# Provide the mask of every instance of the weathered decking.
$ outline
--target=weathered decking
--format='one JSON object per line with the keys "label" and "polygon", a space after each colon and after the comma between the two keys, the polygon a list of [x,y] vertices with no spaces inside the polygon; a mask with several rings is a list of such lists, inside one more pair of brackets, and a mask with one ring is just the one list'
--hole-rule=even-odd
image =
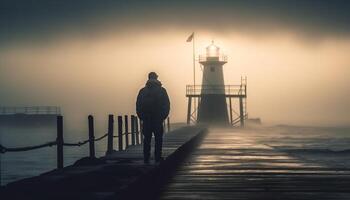
{"label": "weathered decking", "polygon": [[214,200],[223,199],[235,199],[239,200],[248,199],[265,199],[272,200],[303,199],[322,200],[339,199],[350,200],[350,168],[336,168],[300,159],[289,154],[278,150],[266,144],[259,142],[257,137],[241,130],[215,130],[210,130],[200,147],[194,151],[176,172],[174,176],[164,188],[159,199],[169,200],[182,199],[210,199]]}
{"label": "weathered decking", "polygon": [[148,165],[143,164],[142,145],[130,146],[124,151],[117,151],[105,157],[94,160],[81,160],[79,165],[66,167],[61,170],[55,170],[36,177],[26,179],[9,184],[0,190],[1,200],[10,199],[46,199],[85,199],[124,199],[135,194],[142,195],[140,187],[144,184],[152,185],[150,184],[157,173],[161,173],[171,166],[177,164],[179,159],[188,152],[188,149],[193,147],[195,143],[206,130],[200,127],[184,127],[165,134],[163,142],[163,154],[165,161],[159,165],[152,163]]}

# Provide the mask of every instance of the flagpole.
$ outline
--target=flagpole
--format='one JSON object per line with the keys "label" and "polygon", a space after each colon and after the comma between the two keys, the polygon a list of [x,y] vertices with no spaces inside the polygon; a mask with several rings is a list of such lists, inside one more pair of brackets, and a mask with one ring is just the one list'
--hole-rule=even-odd
{"label": "flagpole", "polygon": [[[195,73],[195,34],[193,31],[193,77],[194,89],[194,91],[196,86]],[[198,113],[196,101],[196,98],[194,98],[194,111],[196,111],[196,109]]]}
{"label": "flagpole", "polygon": [[193,32],[193,79],[194,87],[196,83],[195,80],[195,35]]}

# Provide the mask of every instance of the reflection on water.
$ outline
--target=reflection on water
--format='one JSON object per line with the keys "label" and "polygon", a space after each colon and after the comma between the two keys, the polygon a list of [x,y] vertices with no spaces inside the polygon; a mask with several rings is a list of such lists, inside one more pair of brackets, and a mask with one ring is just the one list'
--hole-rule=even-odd
{"label": "reflection on water", "polygon": [[190,165],[186,165],[183,169],[190,173],[201,175],[205,174],[218,173],[228,174],[233,173],[237,174],[242,173],[283,173],[288,171],[298,173],[312,173],[315,169],[315,173],[328,173],[327,168],[329,167],[350,169],[350,128],[345,127],[341,128],[298,127],[292,126],[276,126],[274,127],[260,127],[241,129],[222,129],[214,128],[210,129],[208,134],[203,142],[198,149],[199,152],[192,159]]}

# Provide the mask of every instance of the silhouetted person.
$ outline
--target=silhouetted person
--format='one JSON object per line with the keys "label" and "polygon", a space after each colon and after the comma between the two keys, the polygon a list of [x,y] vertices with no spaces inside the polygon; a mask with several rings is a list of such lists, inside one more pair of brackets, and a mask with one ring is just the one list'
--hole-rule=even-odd
{"label": "silhouetted person", "polygon": [[162,154],[163,124],[163,122],[167,117],[169,113],[170,107],[169,97],[168,96],[165,88],[163,88],[161,82],[157,80],[158,76],[155,72],[150,72],[148,75],[148,80],[144,88],[140,90],[138,95],[136,105],[136,109],[138,117],[142,120],[143,124],[143,128],[142,132],[144,136],[143,150],[144,156],[144,161],[146,164],[149,163],[150,153],[151,148],[150,143],[151,143],[152,133],[154,134],[155,138],[155,161],[158,162],[163,161]]}

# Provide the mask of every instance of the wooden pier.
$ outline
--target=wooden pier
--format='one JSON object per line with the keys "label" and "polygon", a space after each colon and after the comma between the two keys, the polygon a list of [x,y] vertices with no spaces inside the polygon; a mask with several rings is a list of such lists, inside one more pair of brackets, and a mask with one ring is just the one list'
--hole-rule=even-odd
{"label": "wooden pier", "polygon": [[332,200],[337,199],[346,200],[350,200],[350,168],[337,168],[301,159],[292,155],[272,147],[268,144],[260,142],[261,135],[240,129],[233,130],[231,129],[211,129],[201,144],[176,171],[175,175],[163,189],[159,198],[165,200],[195,199],[208,200],[230,199],[233,200],[300,200]]}
{"label": "wooden pier", "polygon": [[206,128],[197,126],[189,126],[165,133],[163,154],[166,159],[162,164],[143,165],[142,144],[132,145],[121,151],[109,151],[106,156],[98,159],[87,158],[79,161],[74,165],[52,171],[36,177],[26,179],[9,184],[0,190],[1,199],[82,199],[87,200],[132,199],[162,199],[166,200],[199,199],[217,200],[221,199],[244,200],[266,200],[311,200],[346,200],[350,199],[350,167],[338,167],[301,158],[269,144],[274,135],[268,135],[256,130],[233,128],[220,129],[212,128],[207,133]]}
{"label": "wooden pier", "polygon": [[[91,156],[80,160],[72,166],[62,168],[62,162],[59,162],[58,169],[43,174],[39,176],[25,179],[11,183],[0,189],[0,195],[2,200],[9,199],[43,200],[64,199],[82,199],[86,200],[93,199],[128,199],[153,194],[147,194],[149,190],[148,186],[153,186],[158,179],[160,184],[164,177],[168,177],[169,169],[174,168],[189,151],[198,142],[205,132],[205,128],[192,126],[177,129],[164,135],[163,146],[163,156],[165,159],[162,163],[158,164],[153,163],[144,165],[143,161],[142,144],[129,146],[125,150],[108,152],[106,156],[98,159]],[[93,126],[91,122],[92,117],[89,115],[89,126]]]}

